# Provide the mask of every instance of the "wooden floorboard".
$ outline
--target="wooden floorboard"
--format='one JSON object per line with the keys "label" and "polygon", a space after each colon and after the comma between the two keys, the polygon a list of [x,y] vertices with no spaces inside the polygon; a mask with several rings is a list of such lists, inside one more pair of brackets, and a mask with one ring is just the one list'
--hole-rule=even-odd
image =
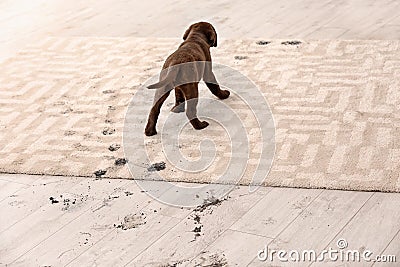
{"label": "wooden floorboard", "polygon": [[[270,38],[345,39],[400,39],[398,12],[400,5],[398,1],[392,0],[376,2],[372,0],[339,2],[330,0],[318,1],[263,1],[250,5],[245,5],[239,1],[208,1],[196,2],[176,1],[172,3],[166,3],[160,0],[154,0],[142,2],[101,0],[73,1],[63,1],[59,0],[47,1],[32,1],[17,0],[4,2],[0,11],[0,59],[6,58],[22,48],[28,43],[37,42],[48,36],[130,36],[143,37],[147,36],[160,37],[180,37],[185,29],[194,21],[207,20],[214,24],[222,38],[236,38],[245,36],[249,38]],[[164,27],[159,25],[169,25]]]}
{"label": "wooden floorboard", "polygon": [[22,189],[25,188],[29,187],[29,185],[27,185],[19,183],[11,182],[3,180],[0,180],[0,188],[2,189],[0,192],[0,203],[6,199],[10,195],[12,195]]}
{"label": "wooden floorboard", "polygon": [[[269,189],[263,188],[250,195],[248,191],[248,187],[242,187],[231,192],[230,198],[223,202],[217,206],[212,206],[200,212],[193,211],[189,216],[184,219],[145,251],[125,264],[140,266],[141,263],[148,262],[154,265],[171,264],[190,261],[197,256],[207,247],[212,243],[255,204],[258,202]],[[200,224],[194,219],[197,214]],[[195,228],[200,228],[197,237]],[[157,251],[157,257],[154,256],[154,251]]]}
{"label": "wooden floorboard", "polygon": [[297,217],[304,211],[317,196],[323,192],[323,190],[305,189],[299,189],[295,190],[287,188],[273,188],[268,194],[237,221],[230,229],[250,233],[267,237],[274,238],[284,229]]}
{"label": "wooden floorboard", "polygon": [[[400,228],[400,211],[399,207],[400,199],[400,194],[373,193],[374,194],[357,213],[352,219],[335,237],[330,243],[328,247],[337,248],[337,240],[342,239],[346,240],[348,246],[343,250],[356,250],[361,253],[367,250],[372,251],[371,259],[378,255],[382,254],[392,241],[392,246],[396,244],[395,236],[397,235]],[[336,266],[337,263],[331,262],[322,262],[324,263],[314,264],[311,266]],[[359,263],[352,263],[352,266],[364,266],[366,262],[361,262]],[[398,243],[397,249],[400,250],[400,244]]]}
{"label": "wooden floorboard", "polygon": [[56,177],[36,177],[37,180],[33,182],[31,186],[25,187],[13,193],[9,193],[7,198],[0,202],[0,214],[6,214],[6,216],[0,216],[0,234],[14,225],[27,218],[33,213],[40,210],[42,206],[49,204],[49,197],[57,197],[65,191],[65,190],[75,186],[81,179],[66,177],[68,178]]}
{"label": "wooden floorboard", "polygon": [[376,262],[372,265],[375,266],[397,266],[399,265],[400,257],[400,229],[394,238],[393,238],[385,249],[382,253],[382,256],[384,256],[384,258],[382,262]]}
{"label": "wooden floorboard", "polygon": [[[88,265],[107,266],[140,266],[145,263],[155,267],[164,264],[179,264],[186,266],[205,265],[209,263],[225,263],[229,266],[283,266],[289,264],[261,262],[257,258],[257,252],[267,246],[272,249],[313,249],[320,251],[328,247],[336,247],[335,242],[340,238],[345,238],[350,248],[369,249],[377,254],[398,255],[400,222],[398,206],[399,194],[307,189],[263,188],[251,194],[246,186],[234,189],[226,200],[217,205],[209,207],[202,211],[165,205],[151,198],[134,181],[120,180],[103,180],[55,177],[35,177],[35,181],[27,188],[20,189],[16,195],[9,191],[4,195],[9,195],[0,205],[0,210],[10,218],[9,222],[2,218],[1,225],[0,263],[14,266],[41,265],[64,266]],[[127,215],[142,214],[144,223],[135,228],[124,230],[118,227]],[[76,198],[85,197],[66,207],[63,200]],[[50,195],[61,202],[51,204]],[[146,188],[154,188],[154,193],[162,187],[155,185]],[[199,236],[193,231],[199,226]],[[308,266],[310,261],[298,265]],[[158,194],[170,194],[168,190]]]}
{"label": "wooden floorboard", "polygon": [[[337,239],[344,237],[350,248],[360,250],[368,249],[378,254],[397,256],[397,263],[375,263],[374,266],[400,266],[400,231],[399,194],[275,188],[263,188],[250,195],[246,186],[234,190],[226,200],[201,212],[192,209],[168,206],[153,199],[131,181],[5,174],[0,176],[0,266],[65,266],[160,266],[175,263],[179,266],[209,265],[232,266],[282,266],[291,264],[260,262],[256,253],[266,245],[276,249],[323,249],[336,246]],[[194,21],[207,20],[215,24],[220,38],[238,38],[371,39],[400,39],[399,0],[338,1],[262,1],[253,5],[240,1],[167,2],[158,0],[140,2],[134,1],[89,0],[85,1],[34,1],[16,0],[12,1],[0,1],[0,61],[13,55],[28,44],[39,42],[49,36],[61,36],[167,37],[180,38],[184,30]],[[124,230],[117,227],[127,215],[143,213],[145,223],[135,228]],[[164,191],[154,183],[152,194],[174,197],[173,191]],[[318,263],[302,262],[298,266],[318,265],[357,266],[349,263]],[[74,204],[64,205],[64,199],[77,199]],[[52,204],[50,196],[61,202]],[[201,226],[198,237],[193,230]],[[370,266],[374,263],[364,263],[360,266]],[[196,214],[201,222],[196,222]]]}
{"label": "wooden floorboard", "polygon": [[[309,206],[302,211],[300,215],[291,222],[289,226],[282,231],[268,246],[272,250],[284,250],[286,251],[297,250],[301,251],[306,250],[322,251],[331,241],[343,227],[347,224],[366,202],[370,198],[373,193],[344,191],[326,190],[319,195]],[[263,266],[264,262],[259,261],[256,256],[250,266]],[[292,262],[281,262],[276,259],[271,264],[277,264],[287,266],[291,266]],[[310,262],[298,262],[297,266],[308,266]]]}
{"label": "wooden floorboard", "polygon": [[[68,265],[73,266],[84,266],[94,264],[104,266],[122,266],[144,251],[180,222],[185,219],[191,211],[190,209],[176,207],[163,204],[142,193],[144,199],[139,199],[136,197],[132,198],[132,202],[125,203],[127,200],[121,200],[121,205],[136,207],[135,210],[127,208],[123,208],[113,205],[108,209],[114,209],[116,213],[125,214],[124,216],[120,216],[120,220],[123,220],[123,217],[131,214],[143,214],[145,224],[140,225],[136,228],[126,230],[110,226],[106,234],[89,248],[69,262]],[[87,231],[93,231],[93,226]],[[131,190],[135,192],[140,190]],[[104,214],[108,217],[108,213]],[[117,248],[114,244],[118,244]]]}

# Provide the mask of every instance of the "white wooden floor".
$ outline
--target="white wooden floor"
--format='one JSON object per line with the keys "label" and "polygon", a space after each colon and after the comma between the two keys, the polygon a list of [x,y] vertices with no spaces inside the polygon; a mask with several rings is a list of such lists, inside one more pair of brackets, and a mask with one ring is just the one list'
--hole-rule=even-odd
{"label": "white wooden floor", "polygon": [[0,5],[0,60],[9,56],[29,43],[39,41],[48,36],[99,36],[166,37],[181,38],[185,30],[191,23],[203,20],[211,22],[216,28],[220,38],[259,38],[274,39],[291,38],[314,39],[400,39],[400,1],[396,0],[318,0],[303,0],[299,1],[287,0],[254,0],[250,2],[234,0],[209,0],[197,1],[177,0],[173,1],[153,0],[142,1],[120,0],[73,0],[69,1],[59,0],[1,0]]}
{"label": "white wooden floor", "polygon": [[[100,180],[65,177],[47,177],[20,175],[0,175],[0,266],[226,266],[282,266],[281,262],[259,262],[257,252],[266,245],[272,249],[314,249],[318,252],[329,247],[336,248],[337,239],[344,238],[348,243],[348,248],[362,251],[369,250],[376,254],[397,255],[397,263],[388,264],[332,262],[323,265],[345,266],[400,266],[400,194],[278,188],[263,188],[250,195],[245,187],[239,187],[231,193],[229,198],[217,206],[211,206],[202,212],[163,205],[148,196],[131,180]],[[395,0],[303,1],[259,1],[255,4],[235,0],[219,1],[152,1],[100,0],[51,1],[5,0],[0,2],[0,60],[10,56],[27,44],[49,36],[135,36],[180,37],[185,27],[194,21],[207,20],[215,25],[221,38],[245,37],[250,38],[360,39],[400,39],[400,2]],[[136,228],[124,230],[120,226],[126,216],[133,218]],[[302,262],[298,266],[316,266],[322,263]],[[51,204],[50,196],[60,202]],[[192,230],[200,228],[199,236]]]}
{"label": "white wooden floor", "polygon": [[[276,188],[262,188],[250,194],[247,187],[239,187],[230,193],[230,197],[219,205],[211,206],[203,211],[169,206],[155,201],[139,188],[133,180],[99,180],[84,178],[17,175],[0,175],[0,265],[5,266],[231,266],[282,266],[281,262],[262,262],[257,259],[257,253],[267,245],[271,249],[300,250],[313,249],[318,252],[329,247],[337,248],[336,241],[343,237],[348,243],[348,248],[362,251],[367,249],[376,254],[395,255],[400,261],[400,194],[304,189]],[[135,215],[136,227],[125,230],[120,226],[125,216]],[[319,265],[311,262],[302,262],[298,266]],[[331,262],[332,266],[347,266],[341,262]],[[201,229],[198,237],[193,230],[200,225]],[[52,203],[50,197],[54,198],[59,203]],[[396,263],[381,266],[400,266]],[[371,266],[373,262],[358,265]],[[358,266],[351,262],[350,266]]]}

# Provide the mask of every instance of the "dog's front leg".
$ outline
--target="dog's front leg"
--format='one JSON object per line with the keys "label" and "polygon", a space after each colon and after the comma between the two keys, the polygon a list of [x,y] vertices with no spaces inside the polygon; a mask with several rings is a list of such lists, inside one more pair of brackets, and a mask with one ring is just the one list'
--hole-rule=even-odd
{"label": "dog's front leg", "polygon": [[228,90],[221,90],[219,85],[211,68],[211,62],[210,64],[206,64],[205,71],[203,78],[207,86],[212,93],[220,99],[225,99],[229,97],[230,93]]}
{"label": "dog's front leg", "polygon": [[200,121],[197,117],[198,92],[198,83],[194,83],[190,84],[186,84],[184,90],[183,88],[184,95],[185,93],[186,101],[187,105],[186,114],[190,122],[195,129],[200,130],[206,128],[209,124],[208,122],[204,121]]}

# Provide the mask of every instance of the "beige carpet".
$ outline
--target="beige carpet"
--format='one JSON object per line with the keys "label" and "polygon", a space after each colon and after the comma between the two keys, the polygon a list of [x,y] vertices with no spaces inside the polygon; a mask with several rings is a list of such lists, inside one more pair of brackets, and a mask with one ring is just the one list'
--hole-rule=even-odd
{"label": "beige carpet", "polygon": [[[400,192],[400,41],[304,41],[298,45],[291,43],[282,44],[282,40],[274,40],[268,44],[261,44],[256,40],[222,40],[217,48],[212,50],[214,61],[237,69],[254,81],[262,91],[270,106],[274,117],[276,150],[273,165],[263,185],[280,186]],[[0,87],[0,171],[6,173],[18,173],[85,176],[94,177],[94,171],[105,170],[103,177],[122,178],[132,178],[126,165],[115,165],[116,159],[123,158],[122,137],[125,115],[129,102],[142,83],[158,72],[165,57],[175,49],[180,40],[173,39],[103,38],[50,38],[33,45],[1,64]],[[222,167],[212,168],[195,177],[176,172],[167,162],[166,169],[159,172],[166,180],[192,182],[210,182]],[[194,133],[193,141],[198,136],[225,140],[223,133],[211,125],[204,131]],[[229,153],[224,153],[225,149],[217,149],[217,165],[229,161]],[[157,137],[146,139],[151,151],[161,152]],[[249,167],[240,183],[247,184],[254,168],[250,157]],[[257,134],[249,134],[250,143],[257,148]],[[194,148],[190,147],[188,157],[200,157]],[[108,150],[112,144],[122,147],[114,151]],[[203,87],[201,96],[208,94]],[[142,131],[145,122],[137,127]],[[235,103],[233,96],[227,103]],[[133,178],[146,179],[146,175]],[[154,160],[161,159],[155,155]],[[222,146],[230,144],[222,142]]]}

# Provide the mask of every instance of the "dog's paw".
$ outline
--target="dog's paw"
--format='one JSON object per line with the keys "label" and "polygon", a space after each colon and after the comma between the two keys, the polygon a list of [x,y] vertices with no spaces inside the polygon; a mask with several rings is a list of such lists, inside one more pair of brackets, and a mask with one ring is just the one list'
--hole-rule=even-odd
{"label": "dog's paw", "polygon": [[170,110],[175,113],[180,113],[185,111],[185,106],[184,104],[180,104],[175,106]]}
{"label": "dog's paw", "polygon": [[221,90],[218,95],[219,99],[225,99],[229,97],[230,93],[228,90]]}
{"label": "dog's paw", "polygon": [[210,124],[206,121],[199,121],[199,122],[195,127],[196,130],[200,130],[205,128]]}
{"label": "dog's paw", "polygon": [[156,129],[152,128],[146,128],[145,131],[145,135],[148,136],[152,136],[157,134],[157,133]]}

